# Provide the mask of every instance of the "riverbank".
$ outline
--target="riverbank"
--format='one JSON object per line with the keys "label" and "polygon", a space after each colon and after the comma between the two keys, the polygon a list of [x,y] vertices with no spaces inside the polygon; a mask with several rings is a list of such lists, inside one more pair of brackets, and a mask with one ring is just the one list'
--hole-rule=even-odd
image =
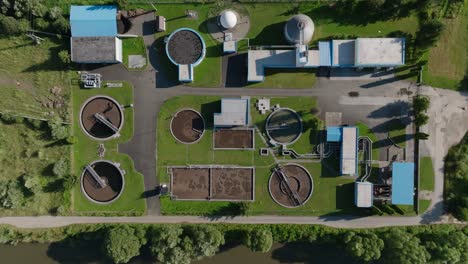
{"label": "riverbank", "polygon": [[[170,249],[166,240],[171,238],[175,241],[198,241],[196,247],[209,247],[209,251],[196,251],[187,258],[193,261],[213,256],[219,251],[225,252],[240,245],[245,245],[254,250],[258,250],[245,240],[247,234],[260,230],[266,231],[265,237],[256,238],[256,243],[265,243],[261,241],[271,241],[265,252],[270,251],[271,243],[282,243],[298,250],[297,245],[305,249],[303,253],[315,247],[332,247],[336,250],[343,251],[356,261],[374,260],[378,262],[382,259],[387,259],[412,261],[415,257],[424,258],[419,262],[410,263],[423,263],[430,259],[436,261],[444,256],[443,250],[447,248],[459,252],[453,255],[453,263],[468,261],[463,251],[468,245],[468,230],[466,226],[449,224],[441,225],[431,225],[404,227],[390,227],[371,229],[345,229],[333,228],[317,225],[301,225],[283,224],[279,225],[241,224],[219,224],[198,225],[186,224],[116,224],[73,225],[64,227],[32,229],[22,229],[9,226],[0,226],[0,243],[10,245],[24,245],[21,243],[48,243],[47,250],[47,256],[51,257],[56,261],[63,263],[67,259],[60,259],[60,254],[67,252],[66,257],[82,254],[80,258],[89,258],[83,252],[91,254],[92,259],[83,259],[84,262],[109,258],[108,252],[99,250],[109,245],[116,247],[110,240],[109,235],[112,230],[135,230],[128,238],[124,246],[129,247],[132,241],[132,235],[139,242],[134,253],[126,257],[130,260],[153,258],[155,252],[167,258],[178,249],[184,251],[185,244],[176,243]],[[307,259],[280,259],[281,262],[307,261]],[[221,240],[215,243],[210,239],[214,236],[220,236]],[[119,251],[118,245],[116,253],[127,254],[127,250]],[[45,248],[42,244],[40,252],[44,252]],[[354,251],[355,247],[363,250]],[[129,262],[133,263],[147,263],[145,262]],[[451,245],[443,248],[442,245]]]}

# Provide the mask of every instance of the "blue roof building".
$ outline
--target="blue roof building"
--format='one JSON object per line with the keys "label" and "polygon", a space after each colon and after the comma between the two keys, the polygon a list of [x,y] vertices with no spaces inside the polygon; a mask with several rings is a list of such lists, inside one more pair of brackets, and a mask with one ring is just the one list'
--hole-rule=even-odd
{"label": "blue roof building", "polygon": [[340,127],[327,127],[327,142],[341,142],[342,138],[342,128]]}
{"label": "blue roof building", "polygon": [[394,162],[392,166],[392,190],[391,203],[398,205],[414,205],[414,163]]}
{"label": "blue roof building", "polygon": [[123,61],[122,46],[122,41],[117,36],[117,7],[113,5],[94,5],[92,6],[71,6],[70,12],[71,40],[71,61],[79,63],[117,63]]}
{"label": "blue roof building", "polygon": [[91,6],[71,6],[70,13],[70,22],[72,37],[94,37],[117,36],[117,23],[116,19],[117,11],[117,7],[112,5],[95,5]]}

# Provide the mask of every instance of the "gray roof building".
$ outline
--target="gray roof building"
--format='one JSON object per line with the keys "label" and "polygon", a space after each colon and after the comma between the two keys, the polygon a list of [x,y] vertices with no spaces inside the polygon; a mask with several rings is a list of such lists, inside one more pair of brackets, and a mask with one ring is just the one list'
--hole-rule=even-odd
{"label": "gray roof building", "polygon": [[71,61],[79,63],[109,63],[122,62],[122,42],[119,38],[115,37],[71,37]]}

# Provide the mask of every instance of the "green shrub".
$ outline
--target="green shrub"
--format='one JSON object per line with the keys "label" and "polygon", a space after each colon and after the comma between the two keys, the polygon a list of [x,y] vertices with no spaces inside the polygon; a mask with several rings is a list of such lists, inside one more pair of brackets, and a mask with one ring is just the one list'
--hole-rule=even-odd
{"label": "green shrub", "polygon": [[68,32],[70,27],[68,20],[62,16],[58,18],[52,23],[52,26],[57,33],[59,33],[64,34]]}
{"label": "green shrub", "polygon": [[62,140],[67,138],[68,136],[69,138],[69,131],[68,127],[57,122],[52,121],[49,121],[48,124],[50,131],[52,139],[57,140]]}
{"label": "green shrub", "polygon": [[60,177],[65,177],[69,175],[70,174],[70,170],[68,158],[62,157],[54,164],[53,168],[53,172],[55,176]]}
{"label": "green shrub", "polygon": [[273,243],[273,239],[271,231],[266,229],[253,229],[249,232],[246,232],[243,243],[244,245],[253,251],[257,251],[265,253],[269,251],[270,250]]}

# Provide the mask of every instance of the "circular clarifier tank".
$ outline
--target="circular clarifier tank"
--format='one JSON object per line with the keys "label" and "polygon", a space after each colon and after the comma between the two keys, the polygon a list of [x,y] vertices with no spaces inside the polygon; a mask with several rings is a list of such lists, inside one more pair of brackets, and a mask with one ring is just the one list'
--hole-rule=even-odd
{"label": "circular clarifier tank", "polygon": [[83,105],[80,112],[80,124],[85,133],[92,138],[100,140],[106,140],[118,136],[124,122],[124,116],[119,103],[114,99],[110,97],[101,95],[89,98]]}
{"label": "circular clarifier tank", "polygon": [[82,191],[88,199],[94,202],[102,204],[107,204],[117,200],[123,191],[124,187],[124,172],[120,169],[118,165],[110,161],[103,160],[99,160],[93,162],[84,168],[82,173],[81,182]]}
{"label": "circular clarifier tank", "polygon": [[195,66],[199,64],[204,59],[206,51],[205,44],[203,39],[198,32],[192,29],[188,28],[182,28],[173,32],[168,38],[166,44],[166,52],[169,58],[173,64],[178,65],[190,65]]}

